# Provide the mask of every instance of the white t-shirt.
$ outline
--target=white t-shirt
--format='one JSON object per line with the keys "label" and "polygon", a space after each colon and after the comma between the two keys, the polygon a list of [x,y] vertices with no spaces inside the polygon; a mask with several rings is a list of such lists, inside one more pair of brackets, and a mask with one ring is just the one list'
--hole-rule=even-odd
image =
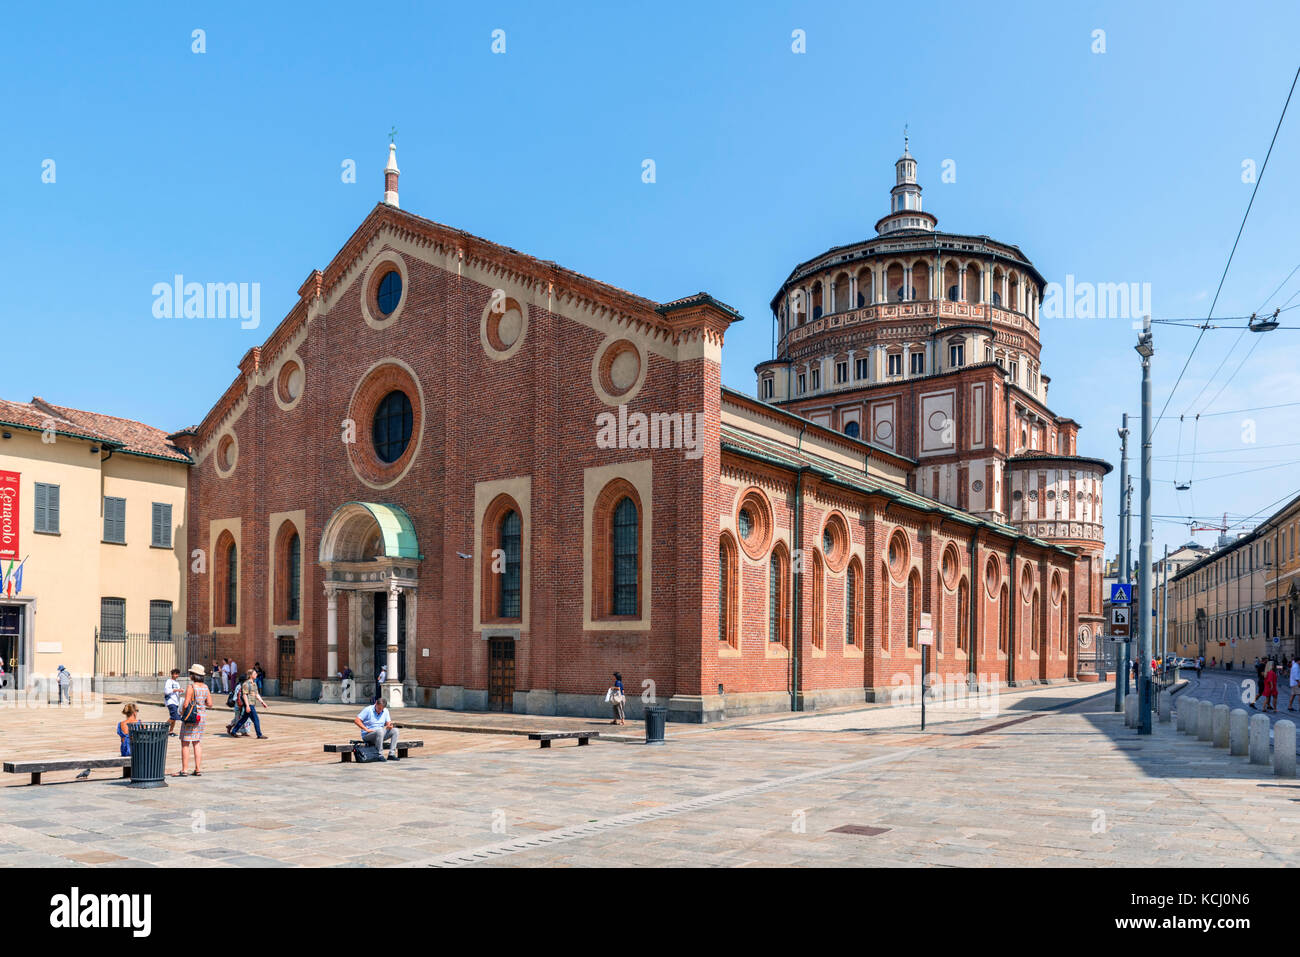
{"label": "white t-shirt", "polygon": [[1290,684],[1293,686],[1300,685],[1300,660],[1293,660],[1290,671]]}
{"label": "white t-shirt", "polygon": [[238,673],[237,663],[232,659],[228,667],[228,671],[229,675],[232,680],[237,677]]}
{"label": "white t-shirt", "polygon": [[387,680],[387,674],[386,667],[382,667],[377,680],[382,683]]}
{"label": "white t-shirt", "polygon": [[179,706],[180,702],[180,684],[176,679],[168,678],[164,685],[165,703],[169,706]]}

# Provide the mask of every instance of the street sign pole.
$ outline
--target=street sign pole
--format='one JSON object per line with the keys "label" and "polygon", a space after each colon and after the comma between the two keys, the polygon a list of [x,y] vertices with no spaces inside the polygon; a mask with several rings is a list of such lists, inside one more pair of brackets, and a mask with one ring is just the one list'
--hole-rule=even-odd
{"label": "street sign pole", "polygon": [[[1120,568],[1118,581],[1128,584],[1128,544],[1127,540],[1128,526],[1126,511],[1128,475],[1128,441],[1127,412],[1122,417],[1122,426],[1118,431],[1121,442],[1121,453],[1118,564]],[[1119,712],[1123,711],[1128,678],[1128,643],[1119,643],[1116,652],[1116,660],[1117,666],[1114,711]]]}
{"label": "street sign pole", "polygon": [[1151,359],[1154,351],[1150,315],[1144,317],[1143,332],[1136,347],[1142,359],[1142,448],[1140,488],[1141,540],[1139,555],[1139,594],[1141,603],[1139,645],[1138,652],[1141,656],[1139,667],[1139,734],[1148,735],[1152,733],[1152,697],[1151,674],[1152,618],[1148,610],[1153,595],[1151,562],[1152,558],[1151,470],[1152,458]]}
{"label": "street sign pole", "polygon": [[934,641],[933,622],[932,613],[922,612],[920,616],[920,626],[918,630],[918,640],[921,650],[921,681],[920,686],[921,708],[921,730],[925,730],[926,716],[926,705],[925,698],[929,659],[929,650]]}

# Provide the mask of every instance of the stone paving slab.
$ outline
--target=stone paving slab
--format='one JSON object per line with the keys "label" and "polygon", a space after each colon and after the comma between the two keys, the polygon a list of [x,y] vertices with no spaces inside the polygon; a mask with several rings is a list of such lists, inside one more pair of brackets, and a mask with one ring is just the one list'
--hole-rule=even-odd
{"label": "stone paving slab", "polygon": [[[289,755],[276,766],[239,763],[254,742],[227,740],[230,750],[214,749],[210,773],[145,792],[108,779],[0,789],[0,847],[10,848],[0,863],[37,866],[376,866],[706,866],[1158,866],[1293,865],[1300,856],[1300,787],[1159,724],[1151,737],[1136,737],[1093,684],[1067,707],[1049,710],[1063,694],[1008,699],[1001,715],[939,722],[922,735],[886,711],[807,715],[686,735],[663,747],[629,746],[540,750],[515,736],[453,734],[428,757],[378,765],[344,765]],[[67,712],[34,725],[28,734],[64,735],[87,724]],[[14,712],[0,715],[0,753],[28,735],[11,725]],[[844,824],[882,828],[872,835],[837,832]],[[319,738],[319,726],[303,719],[304,742]],[[1034,719],[1007,726],[1010,712]],[[479,750],[486,737],[507,746]]]}

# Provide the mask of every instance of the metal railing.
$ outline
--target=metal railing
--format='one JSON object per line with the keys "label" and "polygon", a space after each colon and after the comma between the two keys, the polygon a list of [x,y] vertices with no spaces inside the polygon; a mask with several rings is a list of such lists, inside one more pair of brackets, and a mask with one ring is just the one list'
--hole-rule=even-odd
{"label": "metal railing", "polygon": [[216,657],[217,637],[215,633],[203,634],[175,634],[162,639],[146,633],[105,631],[96,628],[94,635],[95,659],[95,674],[107,677],[166,677],[174,667],[184,673],[193,663],[207,664]]}

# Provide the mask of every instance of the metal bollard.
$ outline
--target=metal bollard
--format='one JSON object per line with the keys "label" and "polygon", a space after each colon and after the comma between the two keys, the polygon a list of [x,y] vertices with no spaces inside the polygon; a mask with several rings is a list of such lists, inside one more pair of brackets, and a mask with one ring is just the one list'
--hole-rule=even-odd
{"label": "metal bollard", "polygon": [[1229,755],[1239,756],[1247,754],[1248,748],[1248,730],[1249,716],[1245,709],[1238,708],[1231,711],[1229,719]]}
{"label": "metal bollard", "polygon": [[1213,746],[1217,748],[1227,748],[1229,743],[1229,707],[1225,704],[1219,704],[1214,707],[1212,715],[1212,736]]}
{"label": "metal bollard", "polygon": [[1273,766],[1275,776],[1294,778],[1296,774],[1297,761],[1296,756],[1296,726],[1291,720],[1280,720],[1273,726]]}
{"label": "metal bollard", "polygon": [[1252,715],[1249,722],[1249,764],[1267,765],[1271,763],[1270,746],[1270,723],[1268,717],[1262,714]]}

